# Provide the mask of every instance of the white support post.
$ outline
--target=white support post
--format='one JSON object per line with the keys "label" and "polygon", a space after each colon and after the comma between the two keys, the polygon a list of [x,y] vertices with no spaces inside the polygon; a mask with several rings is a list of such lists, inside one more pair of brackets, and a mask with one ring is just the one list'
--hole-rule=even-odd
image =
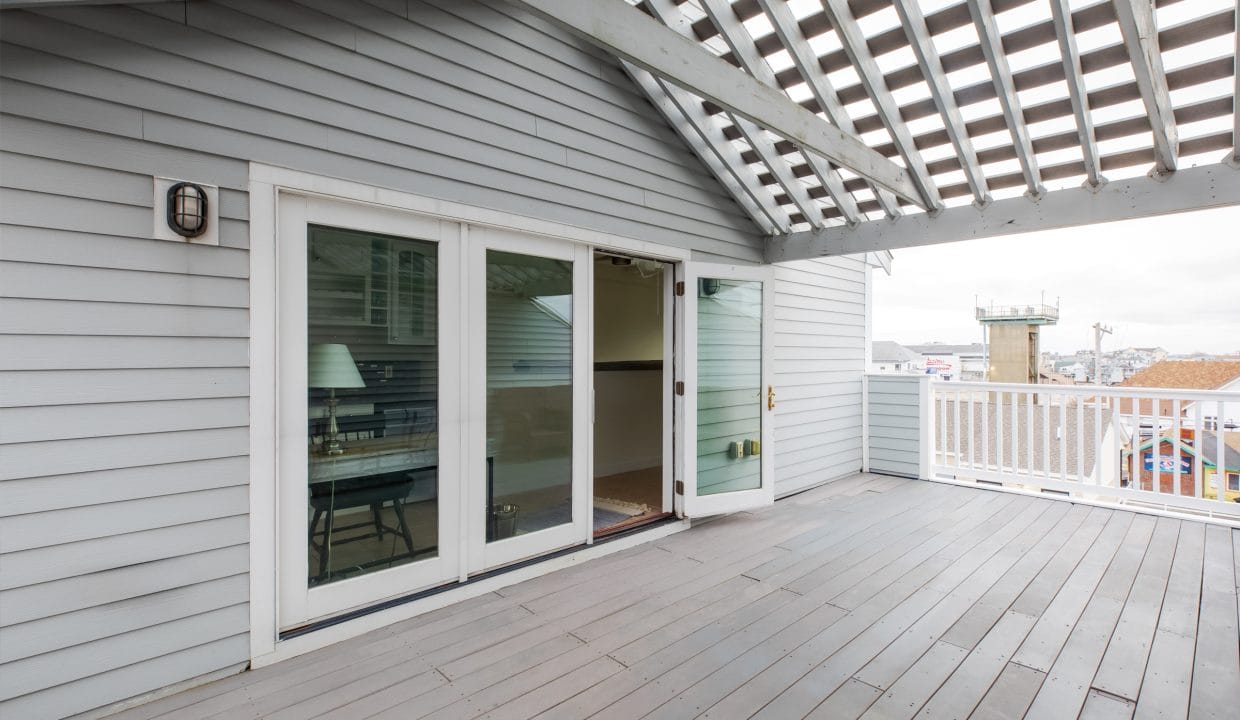
{"label": "white support post", "polygon": [[[918,384],[919,392],[919,469],[918,473],[919,479],[930,479],[934,462],[935,448],[935,415],[934,411],[935,401],[935,383],[931,375],[920,376]],[[959,433],[957,428],[956,435],[958,439]]]}

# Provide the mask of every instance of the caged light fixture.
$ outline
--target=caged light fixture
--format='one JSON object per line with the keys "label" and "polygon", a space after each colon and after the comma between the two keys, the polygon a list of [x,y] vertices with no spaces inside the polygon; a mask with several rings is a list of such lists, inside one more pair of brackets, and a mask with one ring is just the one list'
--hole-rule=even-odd
{"label": "caged light fixture", "polygon": [[187,182],[178,182],[170,187],[167,192],[166,219],[168,227],[177,234],[186,238],[193,238],[201,235],[207,230],[208,208],[207,192],[199,185]]}

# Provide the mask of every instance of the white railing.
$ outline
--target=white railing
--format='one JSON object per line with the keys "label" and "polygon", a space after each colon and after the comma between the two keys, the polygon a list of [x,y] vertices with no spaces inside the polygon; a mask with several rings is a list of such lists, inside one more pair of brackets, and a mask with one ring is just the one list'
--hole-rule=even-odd
{"label": "white railing", "polygon": [[1000,484],[1094,500],[1148,506],[1240,521],[1240,392],[960,382],[924,384],[930,428],[922,427],[921,452],[930,454],[923,464],[932,478]]}

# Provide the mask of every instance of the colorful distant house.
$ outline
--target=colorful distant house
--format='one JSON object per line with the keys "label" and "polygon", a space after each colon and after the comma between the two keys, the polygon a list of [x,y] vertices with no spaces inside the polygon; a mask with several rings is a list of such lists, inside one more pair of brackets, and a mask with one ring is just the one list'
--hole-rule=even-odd
{"label": "colorful distant house", "polygon": [[[1165,434],[1158,438],[1156,452],[1154,439],[1147,440],[1138,447],[1139,489],[1153,490],[1157,481],[1157,491],[1174,495],[1178,464],[1180,495],[1218,499],[1219,474],[1217,449],[1218,437],[1214,432],[1203,430],[1198,444],[1195,429],[1182,429],[1180,436],[1180,451],[1177,463],[1174,435]],[[1222,474],[1226,481],[1225,498],[1229,501],[1240,502],[1240,432],[1224,432],[1223,463]],[[1130,448],[1123,452],[1123,463],[1130,487],[1134,476],[1133,453]],[[1201,494],[1196,491],[1197,462],[1201,462],[1202,486]]]}

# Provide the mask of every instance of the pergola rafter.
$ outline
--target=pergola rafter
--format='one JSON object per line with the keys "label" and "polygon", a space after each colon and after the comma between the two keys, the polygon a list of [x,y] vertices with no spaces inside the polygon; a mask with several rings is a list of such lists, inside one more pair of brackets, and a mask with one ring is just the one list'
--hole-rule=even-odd
{"label": "pergola rafter", "polygon": [[1064,69],[1072,110],[1075,117],[1087,184],[1094,188],[1105,181],[1099,168],[1099,153],[1087,98],[1087,93],[1068,0],[1050,0],[1051,9]]}
{"label": "pergola rafter", "polygon": [[[751,122],[728,113],[729,120],[739,129],[742,136],[775,178],[779,187],[808,223],[814,227],[821,227],[823,223],[822,208],[810,196],[807,189],[793,173],[790,165],[781,159],[773,141],[768,138],[762,128]],[[691,26],[680,21],[682,12],[672,0],[646,0],[646,5],[657,19],[693,40]],[[732,51],[742,58],[744,49],[741,45],[740,33],[726,25],[727,19],[722,16],[716,24],[722,26],[725,41],[738,44]],[[766,62],[760,56],[752,66],[742,62],[742,68],[760,82],[765,82],[756,72],[758,63]]]}
{"label": "pergola rafter", "polygon": [[[514,0],[653,73],[651,98],[677,129],[696,138],[693,148],[714,158],[708,165],[771,233],[769,257],[780,261],[841,252],[869,252],[920,243],[905,236],[924,232],[934,238],[986,236],[995,218],[1009,214],[1023,230],[1062,222],[1050,210],[1069,218],[1088,217],[1082,206],[1109,220],[1148,212],[1121,202],[1155,193],[1209,153],[1226,149],[1228,164],[1240,169],[1240,124],[1233,109],[1240,88],[1234,41],[1221,53],[1216,39],[1234,34],[1240,9],[1233,0],[1097,0],[1083,6],[1064,0],[957,0],[926,13],[924,0],[651,0]],[[1185,187],[1210,194],[1202,205],[1240,204],[1240,189],[1216,167],[1206,188],[1176,181],[1178,209],[1190,209],[1194,201]],[[643,11],[665,21],[681,45],[640,27]],[[1209,48],[1187,64],[1163,56],[1186,47]],[[1156,8],[1171,8],[1177,23],[1158,28]],[[746,101],[772,102],[769,116]],[[625,53],[653,52],[641,63]],[[1098,203],[1081,199],[1092,193],[1101,195]],[[1150,168],[1156,179],[1138,176]]]}
{"label": "pergola rafter", "polygon": [[1173,113],[1159,45],[1152,0],[1115,0],[1114,5],[1119,25],[1152,132],[1158,172],[1170,172],[1176,169],[1178,161],[1178,133]]}
{"label": "pergola rafter", "polygon": [[[795,67],[802,77],[820,109],[832,123],[846,132],[856,135],[856,130],[847,112],[839,102],[829,80],[810,49],[807,38],[800,34],[800,29],[785,0],[758,0],[777,34],[787,49]],[[901,213],[898,202],[892,193],[870,185],[880,207],[888,217],[896,217]]]}
{"label": "pergola rafter", "polygon": [[[762,83],[772,87],[777,87],[773,71],[752,43],[752,38],[739,22],[725,0],[701,0],[703,9],[719,29],[722,36],[743,69]],[[811,152],[803,152],[806,162],[848,224],[854,224],[860,221],[855,200],[845,188],[838,172],[824,159]],[[808,193],[789,171],[792,182],[797,184],[797,189],[805,194],[806,201],[813,202]],[[647,0],[647,2],[658,2],[661,0]],[[779,165],[776,161],[767,165]],[[781,185],[787,190],[787,186],[781,181]],[[778,154],[772,146],[772,153]]]}
{"label": "pergola rafter", "polygon": [[750,168],[739,158],[739,153],[701,110],[700,101],[679,88],[667,85],[644,70],[624,61],[622,66],[665,117],[753,220],[767,233],[787,232],[791,226],[791,221],[786,211],[778,205]]}
{"label": "pergola rafter", "polygon": [[944,119],[944,130],[956,151],[966,179],[978,205],[985,205],[991,200],[986,179],[978,163],[977,155],[939,57],[921,9],[915,2],[895,2],[895,7],[921,69],[937,109]]}
{"label": "pergola rafter", "polygon": [[996,92],[1030,195],[1034,197],[1041,197],[1045,192],[1038,164],[1005,51],[994,14],[988,0],[968,0],[968,6],[978,34],[982,51],[990,71]]}
{"label": "pergola rafter", "polygon": [[928,209],[932,211],[942,210],[943,205],[938,190],[930,177],[920,153],[915,146],[912,136],[900,115],[898,107],[883,79],[883,74],[867,45],[865,37],[844,0],[820,0],[836,34],[851,62],[902,158]]}

